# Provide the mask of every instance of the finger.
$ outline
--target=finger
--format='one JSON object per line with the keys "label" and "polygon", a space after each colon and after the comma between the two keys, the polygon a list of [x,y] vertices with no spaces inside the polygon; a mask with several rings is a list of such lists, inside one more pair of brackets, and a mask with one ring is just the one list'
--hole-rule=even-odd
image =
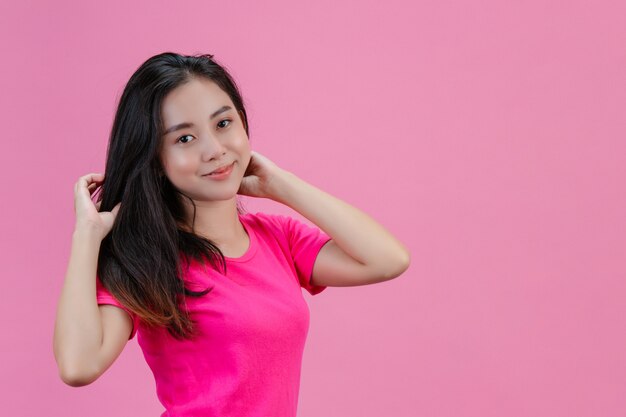
{"label": "finger", "polygon": [[121,202],[120,202],[116,204],[111,211],[111,213],[115,215],[116,216],[120,208]]}
{"label": "finger", "polygon": [[102,173],[90,173],[79,177],[79,179],[83,179],[91,181],[96,180],[100,180],[104,178],[104,174]]}
{"label": "finger", "polygon": [[100,173],[90,173],[79,178],[78,183],[82,186],[87,186],[88,184],[95,183],[99,183],[103,182],[104,178],[104,174]]}
{"label": "finger", "polygon": [[89,191],[90,196],[93,198],[95,198],[98,194],[99,192],[101,195],[102,189],[102,188],[101,184],[92,183],[87,187]]}
{"label": "finger", "polygon": [[104,178],[103,174],[94,173],[88,174],[79,178],[75,185],[75,190],[74,188],[75,195],[79,193],[83,195],[90,196],[92,193],[94,188],[101,184],[102,184]]}

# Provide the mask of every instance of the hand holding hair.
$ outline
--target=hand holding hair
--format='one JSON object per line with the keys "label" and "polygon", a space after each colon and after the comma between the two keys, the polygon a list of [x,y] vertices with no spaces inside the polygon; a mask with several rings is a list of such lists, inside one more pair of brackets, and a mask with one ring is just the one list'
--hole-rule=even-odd
{"label": "hand holding hair", "polygon": [[94,192],[104,182],[104,175],[100,173],[90,173],[79,178],[74,187],[74,206],[76,218],[75,231],[95,232],[101,240],[109,233],[111,229],[120,206],[120,202],[109,212],[99,212],[100,202],[94,203],[91,197]]}

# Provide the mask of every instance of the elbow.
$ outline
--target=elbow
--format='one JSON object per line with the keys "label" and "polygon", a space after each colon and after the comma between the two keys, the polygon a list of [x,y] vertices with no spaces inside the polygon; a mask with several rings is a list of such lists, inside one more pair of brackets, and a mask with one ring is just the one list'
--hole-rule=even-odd
{"label": "elbow", "polygon": [[90,358],[80,357],[76,352],[60,345],[58,339],[54,339],[53,351],[57,366],[59,378],[67,385],[73,387],[80,387],[88,385],[95,381],[99,377],[101,373],[98,368],[97,362],[92,355]]}
{"label": "elbow", "polygon": [[80,387],[88,385],[95,381],[96,378],[77,372],[62,371],[59,373],[62,381],[67,385],[73,387]]}
{"label": "elbow", "polygon": [[82,367],[76,366],[59,366],[59,376],[62,381],[67,385],[73,387],[80,387],[88,385],[94,382],[99,376],[98,372],[86,370]]}
{"label": "elbow", "polygon": [[410,253],[406,250],[400,260],[393,263],[394,267],[389,270],[385,275],[385,280],[390,280],[398,277],[404,273],[408,269],[410,265]]}
{"label": "elbow", "polygon": [[393,259],[389,259],[378,267],[373,269],[375,278],[370,283],[375,283],[388,281],[398,277],[404,273],[410,267],[410,253],[406,250],[401,250],[399,255],[394,255]]}

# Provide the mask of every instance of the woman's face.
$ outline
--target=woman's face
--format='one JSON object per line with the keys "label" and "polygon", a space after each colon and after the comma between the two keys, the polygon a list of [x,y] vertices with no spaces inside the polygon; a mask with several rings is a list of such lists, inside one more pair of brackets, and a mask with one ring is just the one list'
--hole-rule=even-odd
{"label": "woman's face", "polygon": [[[164,126],[164,133],[160,157],[166,176],[179,191],[196,201],[210,201],[227,200],[235,197],[251,158],[249,143],[242,119],[235,108],[229,96],[213,81],[203,78],[195,78],[171,91],[164,99],[161,110],[161,115]],[[207,175],[215,169],[235,163],[228,178],[220,179]]]}

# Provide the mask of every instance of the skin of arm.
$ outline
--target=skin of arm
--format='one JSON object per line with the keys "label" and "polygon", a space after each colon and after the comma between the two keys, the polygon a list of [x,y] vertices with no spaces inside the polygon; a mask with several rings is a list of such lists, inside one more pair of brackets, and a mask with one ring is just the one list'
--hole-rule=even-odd
{"label": "skin of arm", "polygon": [[371,284],[388,280],[397,277],[407,269],[410,263],[410,254],[406,247],[401,243],[388,231],[364,212],[301,179],[289,171],[279,169],[274,171],[268,193],[270,198],[293,209],[308,219],[333,238],[322,247],[316,259],[310,282],[315,285],[334,286],[354,286]]}
{"label": "skin of arm", "polygon": [[[98,378],[113,362],[120,354],[128,340],[132,326],[131,318],[127,313],[118,307],[106,305],[98,306],[96,296],[96,278],[98,257],[101,241],[108,231],[114,215],[110,213],[96,213],[96,209],[89,199],[89,191],[94,190],[94,183],[102,176],[91,174],[80,179],[76,186],[76,207],[79,218],[72,236],[72,246],[66,274],[57,309],[53,341],[53,349],[60,377],[68,385],[77,387],[89,384]],[[102,222],[95,226],[93,221],[84,220],[87,216],[83,214],[85,207],[91,210],[94,216],[108,217],[107,225],[103,227]]]}

